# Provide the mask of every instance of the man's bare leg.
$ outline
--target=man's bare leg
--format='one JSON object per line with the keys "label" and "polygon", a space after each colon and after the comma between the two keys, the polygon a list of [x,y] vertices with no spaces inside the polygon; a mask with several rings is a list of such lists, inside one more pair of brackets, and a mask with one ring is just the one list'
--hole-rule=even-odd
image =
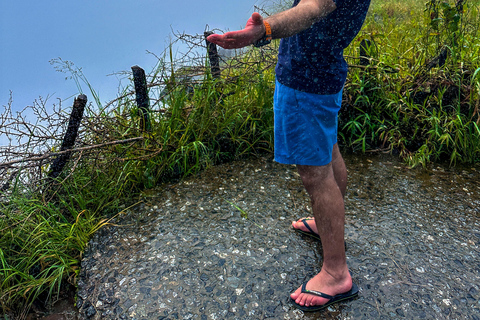
{"label": "man's bare leg", "polygon": [[[346,185],[346,169],[344,178],[339,176],[340,172],[335,176],[333,160],[332,163],[322,167],[312,166],[297,166],[299,173],[312,201],[312,209],[315,219],[316,226],[323,246],[323,264],[321,272],[311,279],[305,287],[309,290],[313,290],[322,292],[333,296],[350,290],[352,286],[352,280],[347,267],[344,243],[344,227],[345,213],[342,188]],[[304,306],[313,306],[325,304],[329,300],[314,295],[301,293],[301,287],[290,296],[298,304]],[[340,183],[336,181],[340,178]]]}
{"label": "man's bare leg", "polygon": [[[345,196],[347,181],[347,170],[342,156],[340,152],[337,144],[335,144],[333,148],[332,155],[332,164],[335,180],[342,193],[343,199]],[[304,223],[300,220],[294,221],[292,223],[293,228],[299,229],[306,232],[310,231],[305,227]],[[318,234],[317,228],[314,220],[309,220],[305,222],[307,222],[310,227],[314,232]]]}
{"label": "man's bare leg", "polygon": [[332,156],[332,163],[335,180],[340,189],[343,199],[345,196],[347,184],[347,171],[345,163],[341,154],[339,150],[338,144],[333,145]]}

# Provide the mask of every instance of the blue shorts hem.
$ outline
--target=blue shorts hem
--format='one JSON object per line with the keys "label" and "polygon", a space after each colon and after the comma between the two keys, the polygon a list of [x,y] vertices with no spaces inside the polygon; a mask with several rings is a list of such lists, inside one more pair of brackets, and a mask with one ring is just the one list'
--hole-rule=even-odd
{"label": "blue shorts hem", "polygon": [[275,161],[282,164],[291,165],[298,165],[319,166],[325,166],[331,163],[332,159],[323,161],[315,160],[304,160],[290,159],[286,157],[282,157],[276,156],[275,155],[274,160]]}

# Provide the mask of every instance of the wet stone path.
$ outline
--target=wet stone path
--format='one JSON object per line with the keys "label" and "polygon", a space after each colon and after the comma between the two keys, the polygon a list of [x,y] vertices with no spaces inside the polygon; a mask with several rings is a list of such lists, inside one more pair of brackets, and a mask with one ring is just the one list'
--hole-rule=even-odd
{"label": "wet stone path", "polygon": [[408,169],[394,158],[382,156],[364,157],[348,156],[346,160],[349,171],[349,183],[346,198],[346,237],[348,264],[361,293],[357,299],[332,306],[321,312],[305,314],[292,306],[288,295],[320,270],[322,261],[321,247],[319,243],[294,231],[290,221],[309,215],[309,201],[294,167],[282,165],[266,159],[242,161],[215,167],[175,185],[166,185],[144,194],[143,203],[129,210],[115,221],[115,225],[102,229],[90,243],[82,263],[77,304],[82,319],[399,319],[480,319],[480,165],[451,170],[435,166],[431,170]]}

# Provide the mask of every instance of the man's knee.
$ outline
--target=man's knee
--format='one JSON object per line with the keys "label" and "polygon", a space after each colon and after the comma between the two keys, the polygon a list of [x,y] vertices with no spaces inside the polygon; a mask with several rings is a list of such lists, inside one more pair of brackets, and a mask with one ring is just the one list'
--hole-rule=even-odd
{"label": "man's knee", "polygon": [[337,143],[333,146],[332,155],[332,163],[333,163],[340,159],[343,160]]}
{"label": "man's knee", "polygon": [[313,191],[321,187],[330,178],[334,178],[332,166],[332,162],[324,166],[315,166],[297,165],[298,174],[299,173],[303,183],[306,188],[308,193],[312,194]]}

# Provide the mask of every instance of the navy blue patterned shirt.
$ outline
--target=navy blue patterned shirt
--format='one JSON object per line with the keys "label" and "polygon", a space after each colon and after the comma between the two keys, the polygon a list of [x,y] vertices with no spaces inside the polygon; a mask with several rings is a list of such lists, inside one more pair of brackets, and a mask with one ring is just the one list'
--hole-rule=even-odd
{"label": "navy blue patterned shirt", "polygon": [[[346,79],[348,67],[343,55],[343,51],[357,35],[363,25],[371,0],[333,0],[336,4],[337,8],[324,18],[307,29],[291,37],[282,39],[280,43],[276,73],[276,77],[279,82],[291,88],[306,92],[320,94],[336,94],[342,89]],[[301,0],[294,0],[293,6],[297,5]]]}

